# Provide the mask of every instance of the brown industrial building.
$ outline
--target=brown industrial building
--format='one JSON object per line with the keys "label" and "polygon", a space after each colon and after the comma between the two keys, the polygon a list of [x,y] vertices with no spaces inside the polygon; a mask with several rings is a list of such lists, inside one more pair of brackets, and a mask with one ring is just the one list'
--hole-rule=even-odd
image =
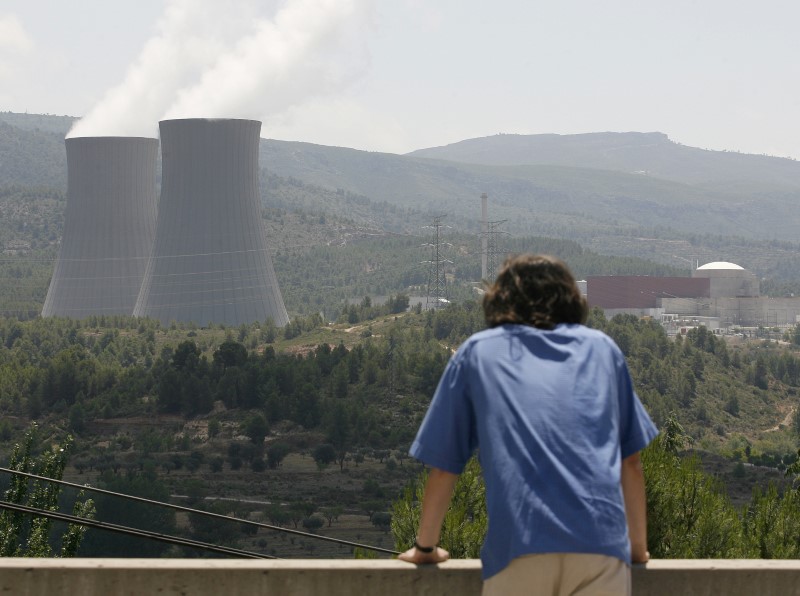
{"label": "brown industrial building", "polygon": [[660,299],[669,297],[680,298],[710,297],[710,280],[701,278],[675,277],[627,276],[596,276],[587,278],[587,297],[591,306],[605,309],[655,309],[660,307]]}
{"label": "brown industrial building", "polygon": [[586,281],[586,292],[589,305],[602,308],[608,317],[622,313],[650,316],[667,323],[687,319],[714,329],[719,328],[773,326],[792,326],[800,321],[800,298],[773,298],[761,296],[758,278],[751,272],[735,264],[726,262],[712,262],[695,269],[690,277],[611,276],[589,277]]}

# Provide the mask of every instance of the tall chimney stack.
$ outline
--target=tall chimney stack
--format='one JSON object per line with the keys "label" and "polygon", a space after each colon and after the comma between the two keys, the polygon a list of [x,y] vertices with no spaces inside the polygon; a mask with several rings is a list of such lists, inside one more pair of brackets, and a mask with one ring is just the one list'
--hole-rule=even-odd
{"label": "tall chimney stack", "polygon": [[487,280],[488,274],[488,195],[482,192],[481,197],[481,280]]}

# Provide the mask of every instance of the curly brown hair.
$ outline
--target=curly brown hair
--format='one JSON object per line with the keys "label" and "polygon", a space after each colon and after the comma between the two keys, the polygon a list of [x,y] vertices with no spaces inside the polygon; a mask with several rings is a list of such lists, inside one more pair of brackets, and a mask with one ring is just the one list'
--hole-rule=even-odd
{"label": "curly brown hair", "polygon": [[506,323],[523,324],[550,330],[560,323],[585,323],[588,312],[586,301],[580,292],[573,276],[566,264],[558,258],[546,255],[524,254],[507,258],[494,284],[488,288],[483,299],[484,314],[488,327],[495,327]]}

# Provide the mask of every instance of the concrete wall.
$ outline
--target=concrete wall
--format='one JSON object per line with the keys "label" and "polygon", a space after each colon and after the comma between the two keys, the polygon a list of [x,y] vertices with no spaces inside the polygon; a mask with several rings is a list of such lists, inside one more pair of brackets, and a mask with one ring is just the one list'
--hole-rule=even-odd
{"label": "concrete wall", "polygon": [[[138,594],[185,595],[251,594],[293,596],[322,594],[332,596],[379,594],[383,596],[407,595],[424,596],[442,595],[479,596],[481,588],[480,562],[476,560],[457,560],[439,566],[417,567],[393,560],[287,560],[273,561],[149,559],[38,559],[0,558],[0,593],[33,596],[117,596]],[[800,596],[800,561],[732,560],[663,560],[633,569],[633,586],[635,596],[679,595],[684,596],[773,594]]]}
{"label": "concrete wall", "polygon": [[760,295],[760,284],[758,279],[752,272],[742,269],[712,269],[708,270],[698,269],[692,272],[693,278],[706,278],[710,280],[710,295],[712,298],[727,297],[756,297]]}
{"label": "concrete wall", "polygon": [[800,315],[800,298],[795,297],[787,298],[752,297],[722,297],[718,298],[685,299],[667,298],[661,299],[661,305],[666,313],[712,317],[718,317],[724,326],[734,325],[739,326],[770,326],[793,325],[798,322]]}

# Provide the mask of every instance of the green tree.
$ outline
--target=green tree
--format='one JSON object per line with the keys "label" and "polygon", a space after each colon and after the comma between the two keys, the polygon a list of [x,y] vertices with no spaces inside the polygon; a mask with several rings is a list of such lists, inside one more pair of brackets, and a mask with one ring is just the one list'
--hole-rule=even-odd
{"label": "green tree", "polygon": [[173,367],[179,370],[193,370],[199,362],[200,358],[200,350],[194,342],[190,340],[186,340],[179,344],[172,356],[172,363]]}
{"label": "green tree", "polygon": [[232,366],[243,366],[247,360],[248,355],[246,347],[242,344],[231,340],[227,340],[220,345],[213,355],[213,361],[216,366],[222,367],[223,371]]}
{"label": "green tree", "polygon": [[[189,516],[193,537],[198,540],[211,543],[233,545],[238,537],[242,525],[228,520],[200,514],[190,513]],[[214,501],[210,505],[204,504],[199,505],[201,509],[218,515],[231,516],[230,504],[219,501]]]}
{"label": "green tree", "polygon": [[410,301],[409,295],[403,294],[398,294],[395,296],[390,296],[387,302],[387,306],[390,313],[395,314],[405,312],[408,308]]}
{"label": "green tree", "polygon": [[371,517],[371,523],[377,528],[387,533],[391,528],[392,514],[388,512],[375,512]]}
{"label": "green tree", "polygon": [[348,394],[349,372],[349,367],[346,361],[342,361],[334,369],[331,378],[331,392],[334,398],[341,399],[346,398]]}
{"label": "green tree", "polygon": [[[54,556],[49,540],[52,522],[50,518],[38,516],[31,518],[24,514],[4,509],[0,515],[0,556],[50,557]],[[33,424],[26,433],[22,442],[15,445],[8,468],[58,480],[62,478],[72,444],[72,437],[68,436],[60,447],[44,452],[37,457],[33,456],[32,451],[37,434],[37,427]],[[11,485],[4,495],[7,502],[48,511],[58,511],[58,503],[62,485],[34,479],[30,491],[28,477],[12,474]],[[85,526],[70,524],[61,537],[60,557],[72,557],[76,554],[86,530]],[[94,517],[94,503],[90,498],[82,502],[83,492],[79,492],[71,514],[89,519]]]}
{"label": "green tree", "polygon": [[769,384],[768,373],[768,368],[765,357],[761,354],[759,354],[756,359],[753,370],[753,384],[757,387],[764,390],[768,389]]}
{"label": "green tree", "polygon": [[336,459],[340,466],[340,470],[343,470],[344,463],[347,453],[351,449],[352,431],[352,424],[350,418],[350,414],[346,406],[342,403],[337,401],[333,406],[328,422],[328,439],[335,449],[336,453]]}
{"label": "green tree", "polygon": [[272,504],[267,507],[264,513],[266,517],[272,525],[282,526],[288,523],[291,517],[287,509],[278,504]]}
{"label": "green tree", "polygon": [[337,452],[333,445],[326,443],[318,446],[312,451],[312,456],[319,469],[322,470],[335,461],[337,456]]}
{"label": "green tree", "polygon": [[343,507],[339,505],[334,506],[326,507],[321,510],[321,514],[327,519],[329,528],[332,525],[333,521],[337,521],[344,511]]}
{"label": "green tree", "polygon": [[220,421],[216,418],[212,418],[208,423],[208,436],[213,439],[219,435],[221,429],[221,425]]}
{"label": "green tree", "polygon": [[243,426],[243,431],[245,435],[249,437],[252,443],[256,445],[262,445],[266,436],[269,431],[269,426],[264,416],[260,414],[254,414],[247,419]]}
{"label": "green tree", "polygon": [[[165,534],[174,534],[176,523],[175,512],[165,508],[134,502],[111,495],[97,495],[97,516],[104,521]],[[81,556],[127,557],[133,552],[138,557],[159,557],[169,548],[165,543],[107,532],[92,532],[87,535],[81,547]],[[169,501],[170,491],[166,484],[157,476],[155,466],[150,463],[142,462],[141,471],[131,470],[124,474],[115,474],[110,470],[103,472],[98,482],[101,487],[112,491],[164,502]],[[187,483],[183,490],[188,494],[198,498],[198,504],[206,489],[202,483]]]}
{"label": "green tree", "polygon": [[321,517],[317,515],[312,515],[304,519],[302,523],[303,527],[310,532],[314,533],[325,525],[325,520]]}
{"label": "green tree", "polygon": [[789,490],[780,495],[774,485],[770,485],[765,492],[758,487],[755,488],[750,504],[746,507],[743,518],[745,554],[748,558],[773,559],[797,559],[800,555],[800,493],[796,490]]}
{"label": "green tree", "polygon": [[81,433],[85,427],[86,416],[84,406],[80,403],[75,403],[70,407],[69,414],[69,428],[76,433]]}
{"label": "green tree", "polygon": [[675,447],[675,439],[661,434],[641,453],[646,481],[648,539],[651,555],[655,558],[734,558],[742,555],[741,540],[741,523],[737,512],[727,497],[717,480],[701,472],[697,458],[683,458],[673,451]]}
{"label": "green tree", "polygon": [[[467,465],[457,481],[451,503],[444,520],[440,541],[440,545],[451,553],[452,558],[478,558],[488,523],[485,501],[485,488],[477,458],[472,458]],[[395,502],[392,508],[391,528],[397,550],[404,551],[411,547],[415,541],[420,517],[422,499],[427,473],[425,472],[405,488],[401,498]]]}
{"label": "green tree", "polygon": [[736,393],[731,393],[730,397],[726,401],[724,408],[728,413],[735,417],[739,416],[739,401],[738,397]]}
{"label": "green tree", "polygon": [[288,444],[278,442],[271,445],[270,446],[267,451],[267,464],[270,469],[275,469],[279,467],[286,456],[291,452]]}

